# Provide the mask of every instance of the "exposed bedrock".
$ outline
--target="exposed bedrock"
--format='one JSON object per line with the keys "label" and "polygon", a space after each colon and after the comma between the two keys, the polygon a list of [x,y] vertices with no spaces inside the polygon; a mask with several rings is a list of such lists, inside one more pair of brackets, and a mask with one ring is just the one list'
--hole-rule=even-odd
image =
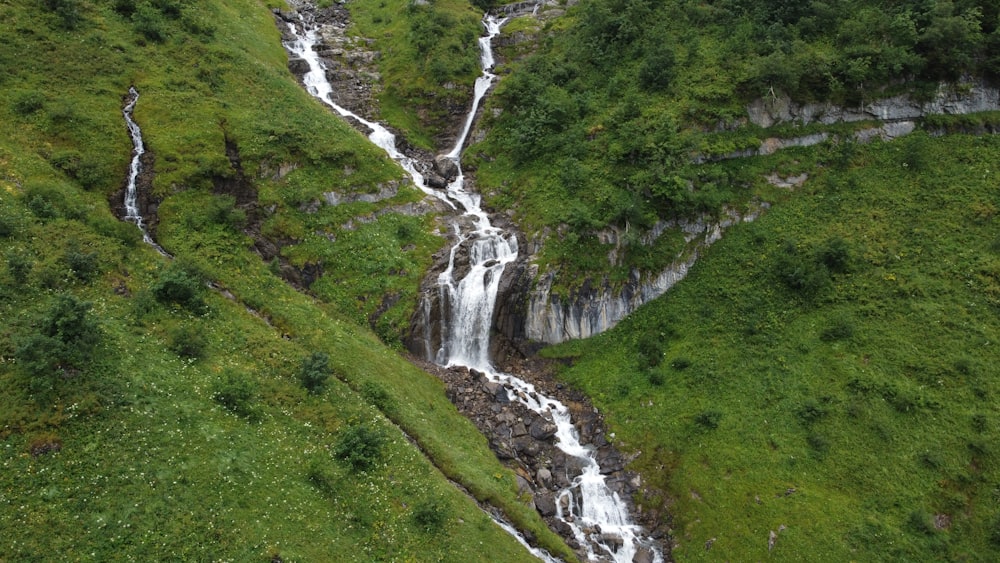
{"label": "exposed bedrock", "polygon": [[794,123],[807,124],[816,122],[827,124],[872,120],[891,121],[918,119],[930,115],[960,115],[978,112],[1000,110],[1000,89],[979,80],[968,80],[958,84],[941,84],[931,101],[919,101],[906,94],[869,101],[856,108],[840,107],[828,102],[799,104],[784,96],[757,99],[746,107],[750,123],[767,128],[780,123]]}
{"label": "exposed bedrock", "polygon": [[502,338],[495,339],[494,351],[498,361],[515,350],[522,354],[530,354],[540,344],[551,344],[578,338],[585,338],[608,330],[637,308],[661,295],[683,278],[705,248],[719,240],[726,229],[738,223],[752,221],[767,208],[767,204],[760,204],[743,213],[729,208],[718,218],[702,217],[690,220],[682,219],[662,222],[653,229],[653,234],[676,227],[684,232],[687,245],[668,267],[656,274],[644,275],[634,271],[631,279],[622,286],[614,287],[605,280],[595,282],[590,280],[565,296],[552,291],[559,272],[549,272],[539,275],[538,267],[528,258],[508,267],[502,282],[494,316],[495,329]]}

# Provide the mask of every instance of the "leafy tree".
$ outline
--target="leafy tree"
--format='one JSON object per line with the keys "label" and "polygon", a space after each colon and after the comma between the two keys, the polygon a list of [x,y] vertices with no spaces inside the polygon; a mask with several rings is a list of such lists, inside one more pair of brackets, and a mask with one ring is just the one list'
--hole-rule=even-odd
{"label": "leafy tree", "polygon": [[955,80],[971,69],[983,40],[980,22],[982,15],[978,9],[974,8],[956,15],[953,3],[949,1],[940,1],[935,3],[930,22],[920,35],[918,49],[928,62],[927,73],[933,79]]}
{"label": "leafy tree", "polygon": [[313,352],[311,355],[303,359],[298,376],[301,383],[307,390],[310,394],[320,394],[324,389],[331,372],[329,365],[329,356],[321,352]]}

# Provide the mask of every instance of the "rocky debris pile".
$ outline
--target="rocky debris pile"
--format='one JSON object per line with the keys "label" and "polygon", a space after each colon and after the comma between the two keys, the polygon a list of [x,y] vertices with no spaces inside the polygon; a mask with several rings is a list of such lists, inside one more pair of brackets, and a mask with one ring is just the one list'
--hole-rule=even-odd
{"label": "rocky debris pile", "polygon": [[[586,465],[584,460],[566,454],[557,446],[556,427],[550,417],[532,411],[520,403],[509,399],[509,389],[501,383],[490,381],[485,374],[463,367],[444,367],[421,363],[421,367],[435,374],[445,382],[449,399],[488,439],[491,447],[498,457],[515,471],[521,493],[529,494],[536,509],[552,530],[564,537],[571,548],[581,549],[569,525],[557,517],[560,503],[564,513],[569,513],[569,499],[559,493],[570,486]],[[629,459],[616,450],[606,434],[601,415],[587,403],[582,395],[547,380],[540,382],[535,378],[536,385],[548,396],[556,397],[570,408],[581,443],[595,447],[597,460],[610,488],[628,503],[630,512],[639,515],[643,526],[662,526],[652,536],[662,540],[667,527],[650,513],[643,515],[637,511],[631,500],[642,487],[641,477],[636,473],[624,470]],[[643,548],[636,556],[635,562],[652,561],[652,551]],[[600,530],[585,529],[586,534],[602,534]],[[581,559],[586,559],[586,552],[580,550]]]}
{"label": "rocky debris pile", "polygon": [[[335,103],[369,120],[374,120],[377,114],[377,96],[381,89],[381,76],[376,65],[381,55],[379,51],[371,49],[375,40],[349,35],[350,13],[341,3],[333,3],[327,8],[318,8],[306,2],[291,2],[296,11],[275,10],[276,17],[288,24],[299,24],[301,19],[318,24],[319,30],[317,52],[325,62],[327,78],[332,87],[331,97]],[[290,58],[288,65],[291,72],[300,77],[309,70],[307,61],[299,58]],[[284,24],[281,28],[285,40],[292,39]]]}

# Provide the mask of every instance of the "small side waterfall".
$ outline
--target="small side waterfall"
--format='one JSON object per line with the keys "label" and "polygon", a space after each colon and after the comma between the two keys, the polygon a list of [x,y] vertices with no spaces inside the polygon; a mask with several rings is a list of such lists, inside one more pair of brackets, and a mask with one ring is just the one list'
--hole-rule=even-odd
{"label": "small side waterfall", "polygon": [[130,86],[126,103],[122,111],[133,145],[132,157],[125,191],[124,200],[125,215],[123,219],[136,225],[142,233],[143,241],[153,247],[163,256],[170,257],[168,253],[153,240],[146,227],[138,203],[137,182],[142,169],[141,159],[145,153],[145,149],[141,129],[134,119],[133,113],[140,95],[134,86]]}
{"label": "small side waterfall", "polygon": [[[491,43],[506,20],[488,14],[482,19],[487,34],[479,39],[483,72],[475,83],[475,97],[455,145],[444,157],[453,161],[459,171],[445,192],[428,187],[415,161],[396,149],[393,135],[381,125],[367,121],[334,103],[323,65],[315,51],[316,28],[303,22],[301,30],[289,23],[295,40],[285,45],[292,54],[308,62],[309,70],[303,78],[307,90],[343,116],[353,118],[372,130],[368,137],[407,171],[420,189],[462,211],[465,220],[455,221],[455,236],[458,242],[452,247],[447,268],[437,278],[442,310],[441,343],[439,350],[427,350],[428,357],[441,365],[464,366],[483,372],[490,380],[501,383],[512,401],[517,401],[548,418],[557,426],[558,447],[569,455],[580,458],[584,470],[568,488],[559,493],[559,517],[568,524],[590,560],[631,563],[641,546],[651,551],[655,562],[663,562],[663,557],[654,542],[641,536],[641,528],[631,522],[626,505],[607,485],[591,446],[581,444],[566,406],[537,392],[533,385],[512,375],[498,372],[493,367],[489,355],[492,318],[501,276],[506,266],[517,259],[518,243],[515,235],[493,226],[488,215],[482,208],[479,194],[466,191],[460,156],[480,104],[496,77],[491,71],[494,64]],[[468,268],[456,268],[457,257],[468,255]],[[547,561],[554,561],[549,555],[536,549],[530,549],[536,556]],[[510,526],[501,525],[525,543]],[[467,272],[459,278],[458,271]]]}

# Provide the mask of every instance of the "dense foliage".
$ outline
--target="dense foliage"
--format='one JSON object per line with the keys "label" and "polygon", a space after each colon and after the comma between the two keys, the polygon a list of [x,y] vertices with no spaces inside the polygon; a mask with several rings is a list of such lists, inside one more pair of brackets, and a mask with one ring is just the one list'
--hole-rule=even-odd
{"label": "dense foliage", "polygon": [[[492,102],[500,116],[487,122],[490,132],[487,141],[473,148],[480,181],[490,191],[489,200],[499,208],[515,206],[523,226],[532,233],[559,229],[560,238],[545,248],[542,261],[563,266],[565,274],[582,278],[594,265],[582,262],[598,248],[594,232],[605,227],[634,233],[650,226],[658,219],[717,211],[725,203],[740,205],[748,179],[735,167],[710,173],[691,163],[696,154],[718,154],[757,146],[764,132],[748,126],[735,133],[717,131],[742,123],[747,102],[760,98],[774,99],[787,95],[798,102],[827,101],[853,107],[865,101],[905,91],[919,98],[935,92],[939,83],[967,76],[998,76],[1000,36],[998,6],[991,1],[867,2],[849,0],[806,2],[721,0],[709,2],[630,0],[583,0],[565,16],[538,29],[539,49],[521,62],[512,62]],[[649,261],[633,237],[625,252],[626,269],[663,266]],[[583,245],[589,252],[573,250]]]}

